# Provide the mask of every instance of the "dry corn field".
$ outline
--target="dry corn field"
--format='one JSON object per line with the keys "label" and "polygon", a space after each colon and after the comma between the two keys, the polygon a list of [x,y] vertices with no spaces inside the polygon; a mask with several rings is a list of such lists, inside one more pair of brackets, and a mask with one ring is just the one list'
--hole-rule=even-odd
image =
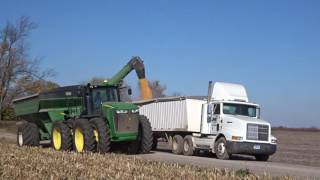
{"label": "dry corn field", "polygon": [[[192,166],[183,166],[175,164],[168,164],[164,163],[147,161],[136,158],[138,157],[118,154],[108,154],[104,155],[96,154],[79,154],[71,152],[57,152],[50,148],[44,148],[18,147],[14,144],[7,142],[2,139],[0,143],[0,179],[272,179],[271,176],[257,176],[245,170],[241,171],[231,171],[209,168],[200,168]],[[291,179],[287,177],[274,178],[275,179]]]}

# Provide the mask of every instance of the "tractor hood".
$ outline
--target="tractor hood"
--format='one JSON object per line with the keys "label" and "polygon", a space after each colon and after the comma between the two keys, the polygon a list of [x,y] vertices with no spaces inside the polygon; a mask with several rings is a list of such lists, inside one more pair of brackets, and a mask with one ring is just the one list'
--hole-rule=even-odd
{"label": "tractor hood", "polygon": [[130,103],[120,102],[105,102],[107,103],[103,103],[102,106],[108,108],[116,110],[127,110],[138,109],[138,106],[135,105]]}

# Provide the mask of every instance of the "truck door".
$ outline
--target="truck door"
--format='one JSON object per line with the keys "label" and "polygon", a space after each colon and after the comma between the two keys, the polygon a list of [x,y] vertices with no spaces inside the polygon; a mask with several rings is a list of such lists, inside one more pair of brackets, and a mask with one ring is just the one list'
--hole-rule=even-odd
{"label": "truck door", "polygon": [[204,104],[203,109],[202,119],[201,132],[203,134],[213,135],[217,134],[218,128],[218,122],[220,118],[220,104],[218,103],[214,103],[212,104]]}

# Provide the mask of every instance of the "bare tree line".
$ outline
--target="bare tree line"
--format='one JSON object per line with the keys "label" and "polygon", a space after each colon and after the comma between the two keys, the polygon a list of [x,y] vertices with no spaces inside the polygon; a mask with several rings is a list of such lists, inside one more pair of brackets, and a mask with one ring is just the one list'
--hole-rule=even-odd
{"label": "bare tree line", "polygon": [[0,33],[0,120],[2,120],[2,113],[4,109],[10,107],[11,103],[14,98],[32,93],[35,93],[44,89],[48,86],[58,86],[54,83],[44,80],[48,77],[52,76],[53,72],[51,70],[41,71],[39,67],[40,62],[39,59],[30,58],[28,55],[28,45],[26,41],[31,31],[36,28],[36,24],[30,21],[28,17],[21,17],[17,22],[13,24],[9,22],[7,23]]}

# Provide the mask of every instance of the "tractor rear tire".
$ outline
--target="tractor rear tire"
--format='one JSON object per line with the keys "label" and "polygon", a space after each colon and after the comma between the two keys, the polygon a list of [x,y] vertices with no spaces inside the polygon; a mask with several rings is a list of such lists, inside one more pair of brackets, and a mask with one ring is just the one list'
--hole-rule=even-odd
{"label": "tractor rear tire", "polygon": [[55,122],[52,129],[51,138],[51,143],[53,148],[57,151],[71,151],[72,149],[72,137],[71,130],[64,122],[60,121],[56,122]]}
{"label": "tractor rear tire", "polygon": [[146,154],[150,152],[152,148],[153,142],[153,134],[152,130],[151,125],[147,117],[143,116],[140,116],[139,119],[139,127],[138,138],[139,142],[138,144],[139,148],[138,152],[141,154]]}
{"label": "tractor rear tire", "polygon": [[23,146],[39,146],[40,144],[40,136],[39,129],[36,124],[28,122],[26,122],[18,127],[17,132],[17,142],[18,146],[22,147]]}
{"label": "tractor rear tire", "polygon": [[110,130],[106,124],[104,119],[98,118],[94,118],[90,120],[90,124],[93,130],[93,131],[95,146],[96,151],[102,154],[107,153],[110,151],[111,140],[110,137]]}
{"label": "tractor rear tire", "polygon": [[172,140],[172,151],[174,154],[178,154],[178,155],[183,153],[183,137],[180,135],[175,135]]}
{"label": "tractor rear tire", "polygon": [[92,128],[87,119],[76,119],[74,123],[73,130],[73,143],[75,151],[80,153],[94,151],[95,145],[93,132]]}

